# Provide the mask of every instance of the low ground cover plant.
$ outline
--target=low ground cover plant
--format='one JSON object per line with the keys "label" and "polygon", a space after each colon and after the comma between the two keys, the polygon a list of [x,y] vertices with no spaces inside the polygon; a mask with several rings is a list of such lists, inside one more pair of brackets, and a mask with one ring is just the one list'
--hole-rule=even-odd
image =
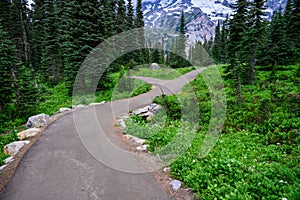
{"label": "low ground cover plant", "polygon": [[[224,71],[224,67],[220,65],[219,69],[224,80],[227,98],[227,118],[222,132],[216,144],[207,156],[203,157],[198,155],[207,132],[211,112],[210,95],[206,85],[200,74],[195,80],[190,83],[191,88],[197,91],[198,105],[200,111],[196,135],[193,131],[185,130],[183,135],[181,127],[185,124],[178,99],[188,96],[189,90],[187,86],[180,95],[167,97],[162,96],[155,99],[155,103],[160,103],[164,108],[164,118],[156,127],[155,122],[136,123],[130,118],[128,133],[145,138],[150,145],[150,151],[163,157],[174,153],[168,144],[176,139],[178,148],[186,148],[171,164],[171,175],[181,181],[195,192],[195,197],[206,199],[300,199],[300,168],[299,164],[300,154],[300,91],[299,87],[300,77],[296,75],[300,66],[286,66],[277,68],[276,72],[259,68],[257,72],[257,79],[255,85],[241,85],[241,93],[237,90],[236,83],[227,77]],[[193,135],[191,144],[184,145],[183,138]]]}

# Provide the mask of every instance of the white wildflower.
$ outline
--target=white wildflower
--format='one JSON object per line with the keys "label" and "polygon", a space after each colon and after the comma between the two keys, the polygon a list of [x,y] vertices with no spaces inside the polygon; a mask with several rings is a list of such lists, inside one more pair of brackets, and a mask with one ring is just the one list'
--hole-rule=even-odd
{"label": "white wildflower", "polygon": [[251,166],[253,167],[249,167],[248,170],[249,171],[254,172],[255,168],[255,166]]}
{"label": "white wildflower", "polygon": [[278,181],[281,183],[284,183],[284,181],[282,180]]}
{"label": "white wildflower", "polygon": [[230,164],[227,164],[228,167],[230,167]]}
{"label": "white wildflower", "polygon": [[289,200],[286,198],[282,198],[282,200]]}

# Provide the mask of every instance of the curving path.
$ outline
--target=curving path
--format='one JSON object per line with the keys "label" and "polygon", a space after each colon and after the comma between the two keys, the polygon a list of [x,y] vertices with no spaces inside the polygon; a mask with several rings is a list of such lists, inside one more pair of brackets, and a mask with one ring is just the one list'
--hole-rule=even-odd
{"label": "curving path", "polygon": [[83,200],[87,199],[104,200],[113,200],[124,199],[128,200],[141,199],[172,199],[169,193],[164,190],[156,181],[150,172],[130,153],[123,150],[122,144],[115,133],[115,128],[113,122],[115,117],[130,110],[150,103],[154,97],[160,95],[162,91],[166,94],[178,93],[186,83],[194,79],[203,69],[193,71],[173,80],[165,81],[152,78],[140,77],[133,77],[146,81],[155,85],[161,85],[147,93],[133,98],[120,100],[115,101],[96,106],[92,106],[79,109],[65,115],[49,125],[45,130],[38,141],[30,148],[21,161],[15,173],[0,197],[0,199],[23,200],[31,199],[34,200],[51,200],[55,199],[62,200]]}

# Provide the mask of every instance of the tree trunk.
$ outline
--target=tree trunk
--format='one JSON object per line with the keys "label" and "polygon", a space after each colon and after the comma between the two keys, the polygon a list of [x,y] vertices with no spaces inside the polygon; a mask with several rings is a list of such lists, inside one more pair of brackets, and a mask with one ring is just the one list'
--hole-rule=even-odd
{"label": "tree trunk", "polygon": [[24,20],[22,11],[20,11],[20,17],[22,29],[22,38],[24,46],[24,54],[26,61],[29,61],[29,45],[27,35],[26,29],[24,25]]}
{"label": "tree trunk", "polygon": [[20,96],[19,87],[17,79],[17,76],[15,70],[12,68],[11,72],[13,77],[14,82],[14,86],[16,94],[16,100],[18,107],[21,107],[21,103]]}

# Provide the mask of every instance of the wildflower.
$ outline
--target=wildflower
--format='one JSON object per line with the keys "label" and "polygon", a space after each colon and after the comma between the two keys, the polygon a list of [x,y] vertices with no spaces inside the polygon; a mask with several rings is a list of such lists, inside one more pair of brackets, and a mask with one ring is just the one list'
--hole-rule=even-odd
{"label": "wildflower", "polygon": [[249,171],[254,172],[255,168],[255,166],[251,166],[253,167],[249,167],[248,170]]}
{"label": "wildflower", "polygon": [[289,200],[286,198],[282,198],[282,200]]}
{"label": "wildflower", "polygon": [[230,164],[227,164],[228,167],[230,167]]}
{"label": "wildflower", "polygon": [[248,157],[244,156],[244,160],[245,159]]}
{"label": "wildflower", "polygon": [[254,158],[254,162],[257,162],[259,160],[255,159]]}
{"label": "wildflower", "polygon": [[280,146],[280,143],[277,143],[277,146]]}
{"label": "wildflower", "polygon": [[281,183],[284,183],[284,181],[282,180],[278,181]]}

